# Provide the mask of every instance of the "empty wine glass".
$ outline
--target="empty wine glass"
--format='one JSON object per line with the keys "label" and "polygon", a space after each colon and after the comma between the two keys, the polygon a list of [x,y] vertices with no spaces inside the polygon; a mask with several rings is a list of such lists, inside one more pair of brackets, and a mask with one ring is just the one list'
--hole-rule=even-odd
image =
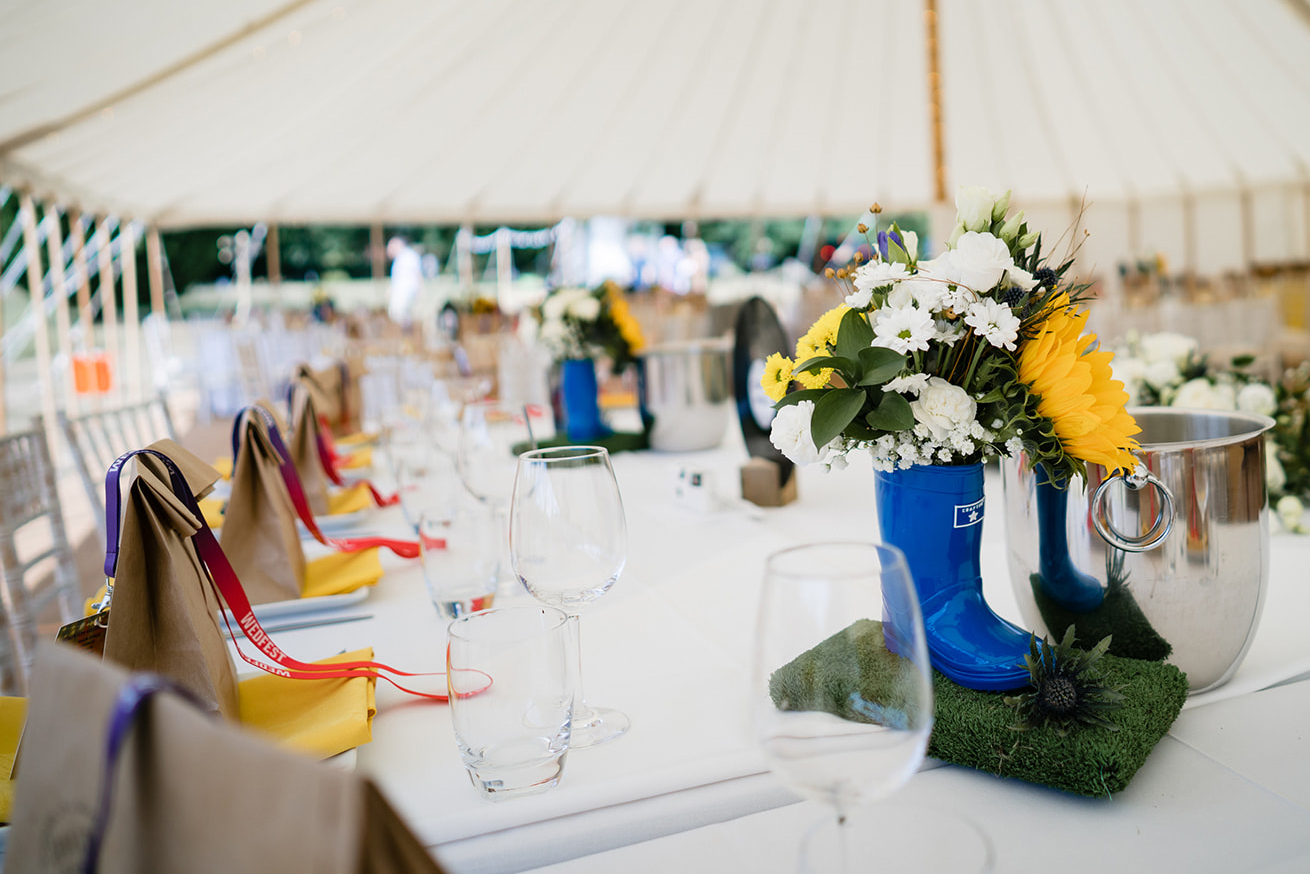
{"label": "empty wine glass", "polygon": [[578,669],[571,746],[589,747],[612,739],[626,731],[629,717],[614,709],[589,707],[583,694],[579,610],[603,596],[620,576],[626,561],[627,533],[622,501],[606,449],[593,446],[569,446],[528,451],[519,456],[510,509],[510,555],[514,572],[527,591],[541,601],[569,612],[574,627]]}
{"label": "empty wine glass", "polygon": [[800,546],[775,553],[768,558],[757,625],[752,694],[755,728],[770,768],[800,795],[835,808],[837,828],[813,828],[801,855],[806,871],[819,856],[828,870],[854,870],[856,862],[867,867],[869,859],[851,846],[853,829],[843,826],[855,806],[888,796],[906,782],[921,764],[933,723],[933,701],[930,666],[917,594],[903,555],[894,547],[872,544],[836,543]]}

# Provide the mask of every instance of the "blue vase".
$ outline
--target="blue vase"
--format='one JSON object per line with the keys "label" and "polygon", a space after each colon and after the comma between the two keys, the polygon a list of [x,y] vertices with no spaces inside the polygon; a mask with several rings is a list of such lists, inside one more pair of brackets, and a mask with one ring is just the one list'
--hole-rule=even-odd
{"label": "blue vase", "polygon": [[[888,472],[875,471],[875,497],[882,540],[904,552],[921,601],[927,640],[933,667],[961,686],[981,690],[1008,690],[1027,685],[1029,674],[1023,660],[1029,651],[1030,633],[998,617],[983,599],[980,560],[984,506],[982,463],[960,466],[920,466]],[[889,604],[885,620],[895,628],[898,612]]]}
{"label": "blue vase", "polygon": [[565,432],[569,441],[576,443],[591,442],[605,435],[607,431],[601,420],[598,399],[598,386],[594,359],[569,359],[562,362],[561,375],[561,392],[563,400]]}

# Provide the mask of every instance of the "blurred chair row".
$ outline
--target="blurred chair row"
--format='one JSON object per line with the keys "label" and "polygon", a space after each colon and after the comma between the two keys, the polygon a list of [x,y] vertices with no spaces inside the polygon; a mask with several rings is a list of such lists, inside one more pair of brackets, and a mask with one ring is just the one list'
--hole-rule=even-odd
{"label": "blurred chair row", "polygon": [[[60,625],[82,616],[82,587],[58,492],[56,472],[42,418],[36,417],[30,430],[0,437],[0,570],[0,694],[25,694],[38,635],[38,618],[52,604],[56,606]],[[106,543],[106,519],[103,484],[106,470],[121,454],[164,438],[177,439],[166,401],[162,398],[71,417],[59,412],[59,430],[65,437],[96,520],[102,550]]]}

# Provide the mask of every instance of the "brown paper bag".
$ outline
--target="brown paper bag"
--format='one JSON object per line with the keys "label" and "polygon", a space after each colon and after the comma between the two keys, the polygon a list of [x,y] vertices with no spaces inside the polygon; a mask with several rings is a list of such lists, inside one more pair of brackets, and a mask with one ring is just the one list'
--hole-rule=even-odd
{"label": "brown paper bag", "polygon": [[296,367],[293,376],[293,382],[302,385],[311,392],[317,412],[324,418],[335,434],[343,423],[343,403],[345,396],[342,369],[338,364],[322,369],[314,369],[310,365],[303,363]]}
{"label": "brown paper bag", "polygon": [[231,490],[221,531],[221,545],[252,604],[300,598],[305,581],[306,563],[296,523],[297,516],[279,466],[282,460],[272,443],[264,418],[257,412],[248,408],[240,413],[237,421],[238,447]]}
{"label": "brown paper bag", "polygon": [[[142,706],[124,741],[113,777],[107,828],[98,856],[100,872],[176,871],[269,874],[296,871],[353,874],[364,871],[427,874],[441,870],[372,786],[351,773],[321,766],[202,713],[173,693],[159,692]],[[37,656],[27,734],[29,744],[18,779],[6,870],[10,872],[80,872],[101,802],[107,727],[127,674],[65,645],[44,644]]]}
{"label": "brown paper bag", "polygon": [[291,399],[291,433],[288,445],[311,511],[315,515],[327,515],[329,511],[328,496],[328,479],[324,470],[318,447],[319,412],[312,392],[302,380],[293,384]]}
{"label": "brown paper bag", "polygon": [[[135,456],[137,473],[126,489],[109,625],[104,647],[104,658],[132,670],[154,671],[175,680],[212,709],[235,721],[239,719],[236,671],[218,619],[219,601],[208,583],[208,575],[190,539],[201,523],[174,494],[165,468],[159,460],[144,454]],[[170,458],[179,467],[196,496],[209,492],[219,473],[170,439],[149,446]]]}

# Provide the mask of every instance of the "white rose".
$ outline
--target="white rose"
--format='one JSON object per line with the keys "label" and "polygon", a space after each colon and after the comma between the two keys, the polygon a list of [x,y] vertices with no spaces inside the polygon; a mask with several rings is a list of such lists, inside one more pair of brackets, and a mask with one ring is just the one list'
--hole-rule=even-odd
{"label": "white rose", "polygon": [[1017,286],[1025,291],[1030,291],[1036,286],[1037,282],[1029,272],[1017,266],[1011,266],[1007,271],[1007,276],[1011,285]]}
{"label": "white rose", "polygon": [[600,313],[601,303],[597,298],[587,295],[571,302],[568,307],[568,313],[579,321],[588,322],[596,320]]}
{"label": "white rose", "polygon": [[1169,332],[1162,332],[1143,336],[1140,341],[1140,354],[1148,362],[1170,361],[1179,366],[1185,364],[1189,357],[1200,349],[1198,341],[1185,335]]}
{"label": "white rose", "polygon": [[799,465],[812,464],[821,461],[821,456],[813,441],[811,427],[814,403],[808,400],[783,407],[777,411],[771,424],[770,437],[771,443],[790,460]]}
{"label": "white rose", "polygon": [[963,225],[966,231],[985,231],[990,227],[994,207],[998,198],[986,188],[978,186],[961,186],[957,192],[955,200],[958,221]]}
{"label": "white rose", "polygon": [[1288,495],[1280,499],[1276,506],[1276,512],[1279,520],[1286,531],[1293,533],[1299,533],[1304,530],[1301,524],[1304,508],[1302,503],[1296,496]]}
{"label": "white rose", "polygon": [[1235,393],[1230,385],[1212,385],[1206,378],[1197,378],[1184,383],[1179,388],[1170,405],[1178,407],[1219,410],[1234,410],[1236,405]]}
{"label": "white rose", "polygon": [[1002,240],[988,233],[977,233],[969,232],[961,237],[954,252],[954,265],[961,283],[978,292],[988,291],[999,283],[1006,272],[1014,267],[1013,261],[1008,248]]}
{"label": "white rose", "polygon": [[973,423],[976,415],[976,403],[963,388],[939,377],[931,377],[921,392],[918,399],[909,403],[916,421],[925,425],[931,430],[934,440],[943,441],[950,433]]}
{"label": "white rose", "polygon": [[1236,398],[1237,409],[1245,412],[1256,413],[1261,415],[1272,416],[1277,410],[1277,401],[1273,390],[1268,386],[1262,383],[1251,383],[1242,387]]}
{"label": "white rose", "polygon": [[567,326],[560,320],[548,320],[542,324],[539,334],[540,341],[550,347],[557,348],[565,344],[570,336]]}
{"label": "white rose", "polygon": [[918,239],[916,232],[902,230],[900,232],[904,246],[903,246],[911,261],[917,260]]}
{"label": "white rose", "polygon": [[562,294],[557,293],[546,298],[542,305],[542,310],[543,318],[547,320],[556,320],[562,318],[568,306],[568,299]]}

